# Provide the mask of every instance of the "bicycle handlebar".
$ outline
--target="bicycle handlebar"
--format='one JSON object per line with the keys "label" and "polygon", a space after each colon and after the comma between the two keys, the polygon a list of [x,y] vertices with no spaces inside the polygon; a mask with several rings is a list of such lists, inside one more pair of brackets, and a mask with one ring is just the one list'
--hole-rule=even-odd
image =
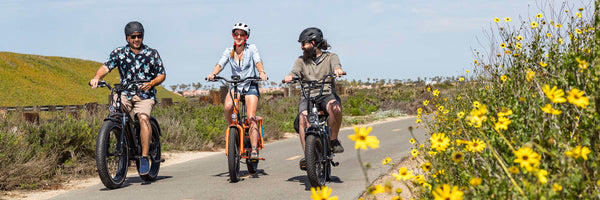
{"label": "bicycle handlebar", "polygon": [[[134,80],[130,82],[129,83],[124,85],[120,85],[119,89],[123,90],[130,86],[131,85],[136,84],[140,84],[148,82],[150,82],[151,81],[147,79],[144,79],[140,80]],[[106,81],[102,80],[101,79],[98,83],[97,87],[108,87],[109,91],[110,90],[114,89]],[[118,84],[115,84],[115,89],[116,89],[118,88],[116,88]],[[89,83],[87,84],[91,86],[91,83],[87,82]]]}
{"label": "bicycle handlebar", "polygon": [[282,80],[282,83],[297,83],[298,81],[305,82],[319,82],[323,81],[328,78],[334,78],[338,76],[347,75],[346,71],[341,74],[338,74],[338,75],[331,73],[324,75],[321,79],[317,80],[309,81],[303,81],[303,79],[297,76],[294,76],[292,80],[293,81],[287,82],[284,81],[286,80]]}
{"label": "bicycle handlebar", "polygon": [[245,82],[251,80],[249,81],[257,80],[255,81],[260,81],[263,80],[259,77],[248,77],[241,79],[239,79],[235,80],[232,75],[232,79],[227,79],[223,77],[219,76],[215,76],[212,80],[208,80],[208,78],[205,78],[206,81],[213,82],[217,82],[218,80],[222,80],[228,83],[237,84]]}

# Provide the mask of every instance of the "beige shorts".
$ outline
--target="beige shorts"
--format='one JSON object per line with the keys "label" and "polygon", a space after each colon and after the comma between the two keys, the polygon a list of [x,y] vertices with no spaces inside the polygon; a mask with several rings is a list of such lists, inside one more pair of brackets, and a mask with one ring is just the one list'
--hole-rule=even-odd
{"label": "beige shorts", "polygon": [[127,95],[121,94],[121,107],[122,111],[126,113],[130,113],[133,109],[133,114],[143,113],[149,116],[156,102],[152,99],[142,99],[138,97],[140,96],[135,95],[131,100],[127,99]]}

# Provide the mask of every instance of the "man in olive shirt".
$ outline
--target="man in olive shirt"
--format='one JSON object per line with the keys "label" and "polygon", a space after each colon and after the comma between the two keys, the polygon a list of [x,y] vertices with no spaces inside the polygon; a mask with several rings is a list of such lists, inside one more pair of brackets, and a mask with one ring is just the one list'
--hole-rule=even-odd
{"label": "man in olive shirt", "polygon": [[[302,77],[305,81],[319,80],[325,75],[333,73],[339,77],[342,74],[344,74],[337,54],[325,51],[330,47],[324,39],[322,31],[317,28],[311,27],[306,29],[300,34],[298,42],[300,42],[303,52],[303,56],[299,57],[295,62],[292,71],[284,78],[284,82],[291,82],[294,76]],[[323,92],[323,96],[316,101],[321,110],[326,111],[329,115],[329,119],[328,123],[331,128],[332,134],[331,139],[334,153],[342,153],[344,150],[337,138],[341,124],[342,116],[342,109],[340,99],[335,92],[335,89],[330,84],[326,84]],[[304,150],[305,144],[305,128],[309,125],[307,122],[307,99],[301,98],[298,109],[300,114],[299,121],[299,131],[301,144]],[[300,162],[301,169],[307,164],[304,158]]]}

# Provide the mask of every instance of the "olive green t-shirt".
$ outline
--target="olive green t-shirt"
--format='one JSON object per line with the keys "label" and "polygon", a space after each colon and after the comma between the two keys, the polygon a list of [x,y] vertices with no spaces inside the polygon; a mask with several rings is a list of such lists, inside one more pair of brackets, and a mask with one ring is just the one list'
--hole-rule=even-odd
{"label": "olive green t-shirt", "polygon": [[[328,74],[333,73],[336,68],[342,68],[337,54],[328,52],[323,52],[316,64],[312,59],[308,62],[304,62],[302,57],[297,58],[289,75],[296,75],[303,78],[307,81],[320,80],[323,76]],[[330,84],[326,84],[324,88],[323,94],[330,94],[332,90]],[[314,90],[310,93],[319,92]]]}

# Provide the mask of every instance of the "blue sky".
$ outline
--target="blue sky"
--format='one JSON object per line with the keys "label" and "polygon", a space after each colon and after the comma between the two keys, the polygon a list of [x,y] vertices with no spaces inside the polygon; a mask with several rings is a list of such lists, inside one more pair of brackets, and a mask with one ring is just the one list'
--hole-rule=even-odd
{"label": "blue sky", "polygon": [[[190,0],[170,1],[157,0],[141,1],[108,1],[72,0],[41,1],[0,0],[0,23],[3,39],[0,43],[0,50],[20,53],[79,58],[103,62],[115,47],[126,45],[123,29],[127,22],[135,20],[142,22],[146,31],[144,43],[158,50],[162,57],[167,71],[167,78],[163,85],[168,86],[181,83],[204,82],[204,78],[213,68],[224,49],[232,45],[231,26],[239,21],[249,24],[252,32],[248,42],[256,44],[263,59],[263,63],[271,81],[279,82],[291,69],[293,62],[301,53],[300,45],[296,42],[299,34],[304,28],[314,26],[322,29],[326,38],[333,47],[331,51],[337,53],[344,68],[348,73],[347,80],[372,78],[397,79],[414,79],[418,77],[459,76],[472,67],[472,48],[480,48],[489,46],[483,30],[490,30],[494,17],[511,17],[514,24],[518,24],[520,16],[526,18],[539,12],[540,1],[526,0],[437,0],[343,1],[339,0],[323,1],[304,0],[300,1],[273,0],[263,1],[194,1]],[[583,4],[594,3],[590,0],[575,0],[568,3]],[[230,69],[225,69],[223,75],[230,75]]]}

